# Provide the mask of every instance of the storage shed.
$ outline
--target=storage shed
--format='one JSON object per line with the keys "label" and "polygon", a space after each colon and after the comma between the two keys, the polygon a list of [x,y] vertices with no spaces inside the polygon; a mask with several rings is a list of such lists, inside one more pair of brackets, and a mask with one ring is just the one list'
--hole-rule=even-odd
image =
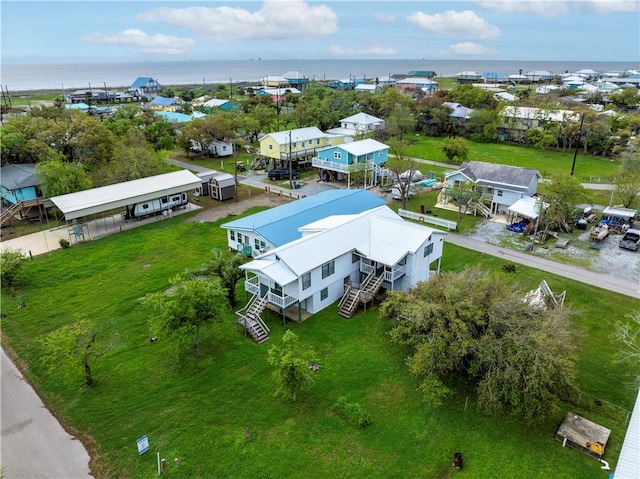
{"label": "storage shed", "polygon": [[211,198],[220,201],[235,198],[236,194],[236,182],[234,176],[230,174],[222,172],[217,172],[217,174],[210,178],[208,187]]}
{"label": "storage shed", "polygon": [[563,443],[563,447],[570,447],[578,450],[599,460],[604,453],[611,431],[608,429],[572,412],[568,412],[556,433],[555,439]]}
{"label": "storage shed", "polygon": [[603,219],[608,220],[620,220],[627,223],[632,222],[631,220],[634,220],[637,214],[636,210],[628,208],[610,207],[606,207],[603,211]]}

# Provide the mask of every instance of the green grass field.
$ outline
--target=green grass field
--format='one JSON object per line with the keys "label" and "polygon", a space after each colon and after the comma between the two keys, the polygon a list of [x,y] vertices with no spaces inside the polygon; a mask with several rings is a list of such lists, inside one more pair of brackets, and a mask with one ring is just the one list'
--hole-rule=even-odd
{"label": "green grass field", "polygon": [[[602,402],[582,400],[580,406],[568,403],[561,414],[542,424],[526,425],[516,418],[483,415],[477,411],[470,386],[462,382],[452,384],[456,393],[439,409],[426,408],[419,400],[415,381],[408,375],[402,350],[391,344],[385,334],[389,326],[378,319],[376,308],[360,311],[350,320],[338,317],[335,305],[299,324],[288,323],[303,344],[314,348],[321,369],[315,374],[316,387],[293,403],[273,396],[274,386],[266,359],[268,349],[279,341],[285,330],[276,316],[267,316],[272,339],[258,346],[236,329],[232,311],[225,311],[225,322],[211,326],[203,337],[201,360],[186,354],[177,360],[164,340],[149,343],[147,321],[151,313],[139,301],[147,293],[166,289],[170,277],[209,259],[212,247],[225,248],[226,236],[217,223],[184,222],[186,215],[34,258],[26,267],[25,283],[14,292],[2,290],[2,345],[12,354],[30,382],[74,434],[84,439],[92,454],[92,472],[99,478],[156,478],[156,452],[168,460],[167,478],[443,478],[454,476],[480,478],[607,478],[597,461],[554,441],[554,433],[566,411],[573,410],[613,430],[605,457],[614,466],[624,437],[626,413],[633,403],[635,391],[624,386],[630,371],[613,361],[618,345],[610,340],[614,322],[640,302],[521,266],[513,277],[514,294],[524,294],[545,278],[555,291],[567,290],[567,303],[579,313],[572,318],[581,332],[579,379],[581,389]],[[78,313],[94,320],[100,327],[99,339],[113,340],[113,347],[94,365],[95,386],[82,388],[82,370],[75,384],[65,384],[42,368],[37,338],[73,320]],[[504,261],[447,244],[443,261],[444,270],[460,271],[472,263],[502,272]],[[354,429],[331,411],[340,395],[360,404],[372,415],[374,424],[364,430]],[[151,450],[140,457],[136,451],[136,439],[148,434]],[[463,451],[466,467],[459,473],[450,464],[454,451]],[[181,458],[181,466],[173,465],[173,457]],[[238,298],[246,297],[238,287]]]}
{"label": "green grass field", "polygon": [[[478,143],[467,140],[469,151],[467,161],[480,161],[537,169],[545,179],[555,174],[570,174],[573,165],[574,151],[563,152],[552,150],[545,150],[517,145],[486,143]],[[574,176],[582,182],[589,183],[604,183],[611,182],[618,173],[619,161],[590,155],[585,156],[580,150],[576,157]],[[440,147],[445,138],[438,138],[419,136],[408,137],[409,145],[407,154],[413,157],[442,162],[448,162]]]}

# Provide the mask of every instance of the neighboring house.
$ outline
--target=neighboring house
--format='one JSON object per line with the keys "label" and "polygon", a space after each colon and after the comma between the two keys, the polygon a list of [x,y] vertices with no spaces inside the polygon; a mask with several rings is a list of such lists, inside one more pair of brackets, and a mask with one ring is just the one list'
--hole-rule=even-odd
{"label": "neighboring house", "polygon": [[339,79],[333,80],[328,82],[328,87],[331,88],[341,90],[346,90],[355,88],[356,84],[355,79]]}
{"label": "neighboring house", "polygon": [[308,196],[298,200],[223,224],[222,228],[226,229],[229,249],[241,252],[248,256],[255,256],[298,239],[302,236],[298,228],[336,213],[348,215],[359,213],[385,204],[383,199],[365,190],[350,190],[337,189],[326,191],[312,196]]}
{"label": "neighboring house", "polygon": [[289,86],[297,88],[302,88],[310,82],[309,78],[302,75],[297,71],[289,71],[282,76],[287,80]]}
{"label": "neighboring house", "polygon": [[258,95],[270,95],[274,102],[282,102],[286,100],[286,95],[298,95],[302,92],[296,88],[291,87],[279,88],[273,88],[263,87],[255,93]]}
{"label": "neighboring house", "polygon": [[237,102],[227,99],[214,99],[202,102],[202,106],[206,108],[218,109],[226,111],[237,112],[239,111],[239,107]]}
{"label": "neighboring house", "polygon": [[171,112],[181,112],[181,107],[179,104],[180,99],[176,97],[168,98],[160,96],[156,96],[146,105],[150,108],[155,110]]}
{"label": "neighboring house", "polygon": [[150,77],[138,77],[131,85],[130,89],[136,93],[141,96],[154,96],[162,90],[163,86],[159,84],[157,80]]}
{"label": "neighboring house", "polygon": [[354,215],[334,215],[300,228],[303,237],[258,256],[252,261],[241,266],[246,272],[245,290],[254,296],[250,303],[259,306],[250,308],[253,316],[249,317],[238,311],[238,321],[251,333],[252,321],[268,305],[286,317],[288,307],[291,313],[297,313],[298,318],[319,312],[342,298],[339,307],[341,316],[350,317],[361,303],[372,301],[380,289],[407,291],[440,271],[445,232],[404,220],[385,205]]}
{"label": "neighboring house", "polygon": [[382,88],[379,84],[360,84],[356,86],[354,90],[358,92],[365,92],[374,93],[378,91]]}
{"label": "neighboring house", "polygon": [[553,80],[555,77],[555,75],[547,71],[530,71],[524,75],[532,81],[532,82],[549,81]]}
{"label": "neighboring house", "polygon": [[289,80],[283,76],[269,75],[261,79],[263,87],[272,87],[276,88],[281,87],[285,87],[289,86]]}
{"label": "neighboring house", "polygon": [[447,188],[454,188],[461,183],[472,183],[481,190],[483,194],[482,203],[487,203],[491,214],[504,214],[508,212],[509,207],[519,200],[526,196],[532,196],[536,193],[538,184],[542,178],[539,172],[533,169],[473,161],[462,163],[459,169],[445,173],[445,181]]}
{"label": "neighboring house", "polygon": [[497,83],[504,84],[509,82],[509,76],[507,73],[499,72],[483,72],[481,75],[484,81],[488,83]]}
{"label": "neighboring house", "polygon": [[503,136],[508,137],[513,141],[526,141],[526,131],[533,128],[542,130],[547,123],[554,123],[577,122],[580,120],[580,115],[571,110],[554,110],[530,107],[505,106],[500,113],[501,121],[499,134]]}
{"label": "neighboring house", "polygon": [[341,181],[346,177],[349,188],[351,184],[351,168],[356,164],[361,164],[365,171],[364,180],[364,188],[371,187],[377,184],[379,177],[385,174],[385,170],[380,167],[387,163],[389,146],[372,139],[365,139],[332,146],[317,151],[317,157],[312,158],[312,166],[321,169],[321,178],[325,180],[334,179]]}
{"label": "neighboring house", "polygon": [[154,114],[161,117],[165,121],[172,123],[186,123],[192,121],[193,117],[190,115],[185,114],[176,112],[165,111],[159,110],[161,111],[155,111]]}
{"label": "neighboring house", "polygon": [[362,135],[367,135],[378,129],[384,128],[385,124],[384,120],[368,114],[366,113],[359,113],[340,120],[340,127],[327,130],[327,133],[334,135],[341,135],[345,137],[345,142],[352,141],[355,136]]}
{"label": "neighboring house", "polygon": [[482,75],[476,71],[463,71],[456,74],[456,79],[457,83],[462,84],[474,83],[478,83],[483,81]]}
{"label": "neighboring house", "polygon": [[459,122],[463,122],[471,117],[472,113],[473,113],[473,109],[463,106],[459,103],[449,102],[443,102],[442,106],[449,108],[451,111],[448,116],[451,118],[455,119]]}
{"label": "neighboring house", "polygon": [[410,89],[411,90],[419,89],[428,94],[430,94],[436,91],[438,86],[437,82],[429,78],[423,77],[408,77],[403,79],[396,81],[395,85],[398,90],[403,91]]}
{"label": "neighboring house", "polygon": [[332,135],[322,132],[318,127],[308,127],[291,130],[270,133],[260,138],[260,155],[279,161],[294,161],[302,159],[311,159],[319,149],[344,142],[344,137]]}
{"label": "neighboring house", "polygon": [[500,101],[513,102],[518,100],[518,97],[510,93],[506,92],[502,91],[504,92],[498,92],[493,95],[493,98],[498,101]]}
{"label": "neighboring house", "polygon": [[102,103],[115,102],[118,97],[117,92],[110,92],[98,89],[84,89],[80,90],[77,90],[66,95],[66,99],[72,103],[84,103],[90,98],[93,103]]}
{"label": "neighboring house", "polygon": [[407,77],[419,77],[434,78],[437,76],[436,72],[432,71],[412,71],[408,72]]}
{"label": "neighboring house", "polygon": [[[210,143],[207,149],[207,154],[212,157],[224,157],[233,155],[233,144],[230,142],[226,142],[217,140]],[[203,148],[201,143],[197,141],[192,139],[191,144],[190,150],[199,153],[203,153]]]}
{"label": "neighboring house", "polygon": [[0,196],[9,203],[16,204],[20,202],[37,198],[43,196],[38,186],[40,182],[34,172],[36,164],[12,164],[0,168]]}

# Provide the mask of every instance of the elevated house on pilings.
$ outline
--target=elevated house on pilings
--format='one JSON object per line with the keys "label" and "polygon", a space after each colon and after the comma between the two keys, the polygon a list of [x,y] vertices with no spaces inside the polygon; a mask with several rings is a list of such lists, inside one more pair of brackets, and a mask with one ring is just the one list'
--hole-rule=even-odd
{"label": "elevated house on pilings", "polygon": [[268,339],[268,326],[261,313],[268,308],[282,316],[283,325],[288,320],[301,321],[339,301],[339,315],[350,318],[360,305],[371,303],[382,289],[406,291],[440,271],[445,232],[404,220],[385,205],[355,215],[333,215],[300,228],[301,238],[259,255],[252,261],[241,266],[246,273],[245,289],[251,296],[246,307],[237,312],[237,323],[259,343]]}

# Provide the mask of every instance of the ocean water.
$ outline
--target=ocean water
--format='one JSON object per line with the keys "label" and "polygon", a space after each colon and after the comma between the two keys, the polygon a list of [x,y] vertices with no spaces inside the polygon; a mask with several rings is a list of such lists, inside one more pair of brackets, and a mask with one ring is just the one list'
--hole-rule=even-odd
{"label": "ocean water", "polygon": [[542,70],[557,74],[585,69],[591,69],[597,72],[622,71],[629,69],[640,69],[640,62],[582,62],[532,61],[435,60],[271,60],[254,59],[242,60],[178,61],[58,64],[2,64],[0,71],[0,85],[9,91],[36,90],[58,90],[65,91],[84,88],[116,88],[129,86],[139,77],[152,77],[164,85],[206,84],[252,81],[258,81],[268,75],[281,76],[288,72],[297,71],[300,76],[315,80],[329,80],[354,78],[372,78],[405,73],[415,70],[432,70],[442,77],[451,77],[462,71],[497,72],[516,74],[521,70],[525,73],[536,70]]}

